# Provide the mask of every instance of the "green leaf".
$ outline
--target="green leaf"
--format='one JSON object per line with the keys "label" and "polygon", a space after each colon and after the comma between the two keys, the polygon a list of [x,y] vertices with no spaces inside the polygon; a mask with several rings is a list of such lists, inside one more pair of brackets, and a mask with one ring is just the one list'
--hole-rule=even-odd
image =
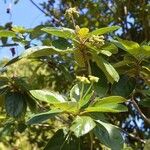
{"label": "green leaf", "polygon": [[25,114],[27,106],[26,101],[24,99],[24,95],[20,94],[22,93],[11,92],[6,95],[5,103],[5,107],[6,111],[9,116],[18,118],[19,117],[23,116]]}
{"label": "green leaf", "polygon": [[131,41],[126,40],[118,39],[118,41],[112,41],[115,45],[127,52],[133,56],[137,59],[143,60],[142,59],[150,57],[150,46],[144,45],[140,47],[140,45],[138,43]]}
{"label": "green leaf", "polygon": [[90,37],[92,35],[101,35],[112,32],[119,29],[121,27],[117,26],[113,26],[109,27],[106,27],[98,29],[95,30],[89,33]]}
{"label": "green leaf", "polygon": [[59,110],[50,110],[50,111],[38,114],[35,115],[28,120],[27,123],[29,125],[42,123],[42,122],[52,118],[56,116],[57,115],[63,111]]}
{"label": "green leaf", "polygon": [[43,149],[46,150],[50,150],[51,149],[58,150],[62,149],[62,146],[65,140],[65,135],[62,129],[61,129],[57,131],[54,135],[48,142],[45,148]]}
{"label": "green leaf", "polygon": [[113,84],[111,90],[112,88],[112,94],[115,95],[126,97],[127,97],[132,93],[135,88],[136,82],[134,78],[130,78],[126,76],[121,76],[119,81],[118,82]]}
{"label": "green leaf", "polygon": [[115,113],[124,112],[128,111],[127,107],[121,104],[112,104],[114,105],[110,104],[105,105],[107,104],[103,105],[96,106],[90,107],[89,107],[84,110],[87,112],[108,112]]}
{"label": "green leaf", "polygon": [[96,102],[94,104],[95,107],[102,106],[110,104],[111,105],[125,102],[128,101],[126,99],[120,96],[108,96],[110,97],[105,97],[100,99],[98,98],[95,99]]}
{"label": "green leaf", "polygon": [[71,127],[70,128],[71,131],[74,132],[75,136],[78,137],[82,136],[86,134],[92,130],[93,130],[93,129],[96,125],[92,118],[88,116],[77,116],[74,121]]}
{"label": "green leaf", "polygon": [[20,55],[20,58],[24,58],[28,57],[31,58],[35,58],[39,57],[46,56],[54,54],[66,54],[74,51],[70,50],[72,49],[62,50],[58,49],[53,46],[35,46],[37,47],[33,47],[26,50]]}
{"label": "green leaf", "polygon": [[107,94],[109,87],[109,83],[108,85],[107,79],[105,75],[102,71],[96,64],[97,63],[91,63],[92,76],[93,75],[99,77],[99,81],[96,83],[94,83],[94,89],[96,93],[98,96],[99,97],[103,97]]}
{"label": "green leaf", "polygon": [[79,101],[80,97],[81,84],[78,84],[74,85],[70,91],[70,97],[71,101],[75,102],[78,101]]}
{"label": "green leaf", "polygon": [[101,121],[100,122],[98,119],[97,124],[93,131],[96,137],[104,144],[108,147],[112,149],[113,150],[121,150],[123,147],[123,138],[119,129],[113,125],[109,124],[110,123],[105,123]]}
{"label": "green leaf", "polygon": [[55,92],[53,92],[45,90],[30,90],[30,94],[35,98],[38,100],[47,102],[47,103],[51,104],[55,103],[64,102],[66,101],[64,97],[61,95]]}
{"label": "green leaf", "polygon": [[101,50],[100,53],[109,57],[110,56],[113,54],[109,51],[105,50]]}
{"label": "green leaf", "polygon": [[66,112],[75,113],[77,113],[79,111],[79,107],[77,102],[62,102],[60,103],[53,103],[54,107]]}
{"label": "green leaf", "polygon": [[68,49],[66,48],[70,48],[73,46],[68,42],[69,41],[63,38],[59,38],[59,39],[52,41],[52,45],[56,48],[63,50]]}
{"label": "green leaf", "polygon": [[25,29],[24,27],[20,26],[13,26],[12,29],[12,31],[23,34],[26,33],[33,31],[30,29]]}
{"label": "green leaf", "polygon": [[150,98],[144,98],[146,99],[142,99],[138,104],[143,106],[146,107],[150,107]]}
{"label": "green leaf", "polygon": [[46,32],[55,36],[61,37],[67,39],[74,39],[76,35],[75,34],[74,30],[67,28],[61,27],[63,28],[50,27],[46,27],[48,28],[42,28],[41,30]]}
{"label": "green leaf", "polygon": [[16,36],[15,32],[6,30],[0,30],[0,37],[16,37]]}
{"label": "green leaf", "polygon": [[117,72],[112,65],[103,58],[102,57],[97,55],[93,53],[93,57],[97,65],[104,73],[108,80],[109,81],[112,83],[115,81],[118,82],[119,78],[119,76]]}
{"label": "green leaf", "polygon": [[78,101],[79,102],[79,106],[80,108],[87,104],[90,100],[91,96],[92,98],[93,92],[91,88],[91,85],[87,84],[79,83],[81,84],[77,84],[74,86],[73,87],[70,91],[70,97],[71,101],[76,102]]}
{"label": "green leaf", "polygon": [[52,137],[48,142],[45,148],[43,149],[46,150],[52,150],[50,149],[55,150],[78,150],[80,149],[80,145],[79,138],[78,140],[75,136],[69,135],[69,137],[68,137],[66,132],[64,130],[60,129],[52,136]]}
{"label": "green leaf", "polygon": [[14,63],[18,61],[23,58],[36,58],[40,57],[47,56],[55,54],[60,54],[64,55],[65,54],[71,53],[74,51],[71,49],[61,50],[56,48],[53,46],[36,46],[25,50],[21,55],[9,61],[5,66],[5,67]]}
{"label": "green leaf", "polygon": [[117,54],[118,52],[118,48],[114,45],[116,44],[110,43],[106,43],[105,45],[100,48],[103,50],[104,50],[108,51],[113,54]]}

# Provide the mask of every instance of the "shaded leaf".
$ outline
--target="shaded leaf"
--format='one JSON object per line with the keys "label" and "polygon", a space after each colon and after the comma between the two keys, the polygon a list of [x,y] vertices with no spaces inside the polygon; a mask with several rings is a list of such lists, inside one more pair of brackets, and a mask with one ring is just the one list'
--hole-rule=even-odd
{"label": "shaded leaf", "polygon": [[134,78],[130,78],[126,76],[121,76],[119,81],[118,82],[113,84],[111,90],[112,88],[112,93],[113,95],[117,95],[125,97],[127,97],[131,94],[135,87],[136,83],[135,79]]}
{"label": "shaded leaf", "polygon": [[102,57],[95,54],[93,54],[93,57],[97,65],[104,73],[108,80],[109,81],[112,83],[115,81],[118,82],[119,78],[119,76],[117,72],[112,65],[103,58]]}
{"label": "shaded leaf", "polygon": [[35,115],[28,120],[27,123],[29,125],[42,123],[42,122],[54,117],[63,111],[59,110],[50,110],[50,111],[38,114]]}
{"label": "shaded leaf", "polygon": [[66,137],[67,133],[63,130],[61,129],[57,131],[48,142],[45,148],[43,149],[46,150],[51,150],[49,149],[56,150],[79,150],[80,148],[80,144],[79,139],[78,139],[74,136],[73,135],[69,135],[69,137],[67,140]]}
{"label": "shaded leaf", "polygon": [[109,124],[110,123],[105,123],[101,121],[98,120],[96,124],[97,124],[93,131],[96,137],[104,144],[108,147],[112,149],[113,150],[121,150],[123,147],[123,138],[119,129],[113,125]]}
{"label": "shaded leaf", "polygon": [[10,92],[12,93],[8,93],[6,96],[5,101],[5,108],[8,115],[12,117],[20,117],[24,115],[26,111],[27,105],[25,100],[24,99],[23,95],[19,93],[14,92],[16,93],[14,93]]}

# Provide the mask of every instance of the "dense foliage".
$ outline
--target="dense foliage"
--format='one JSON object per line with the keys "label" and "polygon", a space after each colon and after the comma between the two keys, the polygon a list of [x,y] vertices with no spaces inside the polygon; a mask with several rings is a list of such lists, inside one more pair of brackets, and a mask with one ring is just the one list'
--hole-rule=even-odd
{"label": "dense foliage", "polygon": [[[1,63],[0,78],[0,109],[1,113],[0,117],[1,121],[0,126],[0,137],[4,146],[8,147],[23,148],[24,144],[30,149],[51,149],[58,150],[62,149],[66,150],[81,149],[110,149],[114,150],[129,149],[148,149],[149,144],[145,141],[149,138],[150,129],[149,110],[150,104],[149,100],[150,94],[150,67],[150,47],[148,41],[150,35],[148,33],[149,25],[148,20],[149,16],[148,14],[149,6],[148,1],[139,2],[135,6],[135,1],[121,1],[117,0],[111,1],[65,1],[57,1],[58,5],[56,8],[56,1],[51,1],[41,4],[42,10],[50,19],[51,24],[47,23],[38,26],[32,29],[25,29],[24,27],[14,26],[10,23],[0,29],[1,42],[3,47],[11,47],[12,55],[15,55],[15,46],[23,45],[25,50],[22,54],[9,61],[4,59]],[[98,11],[100,15],[96,16]],[[141,16],[138,15],[142,12]],[[118,33],[119,35],[113,34]]]}

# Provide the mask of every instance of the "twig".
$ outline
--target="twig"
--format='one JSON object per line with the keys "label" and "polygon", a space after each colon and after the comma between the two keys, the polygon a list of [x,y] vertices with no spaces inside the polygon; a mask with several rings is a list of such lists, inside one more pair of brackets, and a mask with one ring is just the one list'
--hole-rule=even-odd
{"label": "twig", "polygon": [[145,122],[149,125],[150,125],[150,121],[143,113],[140,109],[138,105],[134,99],[133,95],[131,98],[131,100],[134,106],[137,110]]}
{"label": "twig", "polygon": [[[31,3],[43,13],[47,16],[51,17],[49,16],[52,16],[46,12],[42,9],[32,0],[30,0]],[[55,19],[53,15],[53,17],[54,21],[58,23],[62,26],[64,26],[64,24],[56,18]]]}
{"label": "twig", "polygon": [[136,140],[140,142],[145,144],[147,142],[145,140],[141,139],[141,138],[134,135],[130,133],[129,133],[126,131],[122,129],[120,130],[125,133],[127,135],[131,137],[131,138]]}
{"label": "twig", "polygon": [[42,9],[32,0],[29,1],[35,6],[43,13],[47,16],[49,16],[49,14],[47,13]]}

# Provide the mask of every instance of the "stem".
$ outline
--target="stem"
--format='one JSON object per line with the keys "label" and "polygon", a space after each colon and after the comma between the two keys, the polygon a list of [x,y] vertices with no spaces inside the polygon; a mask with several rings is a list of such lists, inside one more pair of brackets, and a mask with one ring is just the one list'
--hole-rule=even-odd
{"label": "stem", "polygon": [[93,150],[93,135],[90,131],[89,136],[90,134],[90,142],[91,140],[90,146],[90,150]]}
{"label": "stem", "polygon": [[138,105],[134,99],[134,96],[132,95],[131,99],[134,106],[136,108],[138,112],[146,123],[149,125],[150,125],[150,121],[143,113],[140,109]]}
{"label": "stem", "polygon": [[141,139],[141,138],[136,136],[136,135],[129,133],[126,131],[122,129],[120,130],[125,133],[127,135],[131,137],[131,138],[136,140],[140,142],[145,144],[147,142],[145,140]]}
{"label": "stem", "polygon": [[82,81],[81,89],[80,100],[82,99],[83,95],[84,87],[84,83]]}
{"label": "stem", "polygon": [[91,89],[93,85],[93,81],[84,95],[83,98],[84,100],[84,97],[88,94]]}
{"label": "stem", "polygon": [[76,26],[76,25],[73,15],[71,15],[72,22],[75,30]]}
{"label": "stem", "polygon": [[90,63],[89,59],[87,60],[88,70],[88,75],[91,75],[92,73]]}

